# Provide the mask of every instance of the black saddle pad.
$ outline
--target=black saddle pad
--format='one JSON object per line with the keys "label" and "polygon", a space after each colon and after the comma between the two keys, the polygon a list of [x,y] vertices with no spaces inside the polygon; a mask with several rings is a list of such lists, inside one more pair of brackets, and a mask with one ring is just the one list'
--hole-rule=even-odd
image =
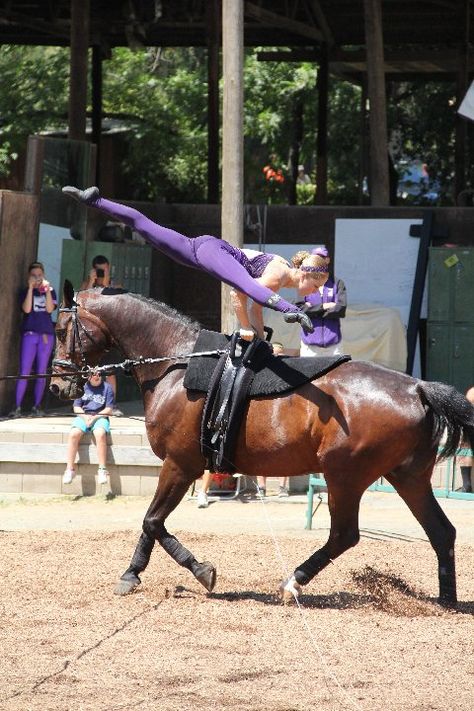
{"label": "black saddle pad", "polygon": [[[349,355],[312,357],[293,357],[268,355],[269,357],[256,373],[249,392],[250,397],[265,396],[287,392],[325,374],[339,365],[352,359]],[[212,374],[217,364],[219,355],[190,358],[184,380],[184,385],[187,389],[207,392]],[[203,329],[200,333],[196,342],[193,352],[207,351],[217,349],[223,350],[227,348],[231,336]]]}

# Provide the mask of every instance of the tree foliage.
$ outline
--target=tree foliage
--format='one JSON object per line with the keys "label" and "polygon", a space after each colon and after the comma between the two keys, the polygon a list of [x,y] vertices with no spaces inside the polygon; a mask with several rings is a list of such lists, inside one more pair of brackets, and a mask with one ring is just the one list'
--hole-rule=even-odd
{"label": "tree foliage", "polygon": [[[127,197],[139,199],[163,199],[169,202],[203,202],[206,198],[207,164],[207,60],[205,49],[187,48],[151,49],[135,52],[119,47],[103,65],[103,114],[117,119],[125,131],[126,149],[121,169],[128,183]],[[288,166],[290,150],[295,141],[295,104],[302,105],[303,136],[299,148],[299,159],[312,179],[312,190],[298,190],[298,201],[307,204],[314,196],[317,126],[316,66],[311,63],[260,62],[256,50],[248,50],[245,55],[244,81],[245,185],[245,202],[286,202],[288,198]],[[69,49],[0,46],[0,177],[8,174],[18,154],[24,151],[28,135],[49,129],[67,129]],[[422,160],[440,186],[441,199],[449,203],[454,161],[454,88],[450,83],[422,83],[389,83],[388,92],[388,134],[396,137],[395,159]],[[333,77],[329,86],[328,159],[329,201],[334,204],[355,204],[361,197],[361,88]],[[266,165],[281,171],[286,180],[269,184],[262,170]]]}
{"label": "tree foliage", "polygon": [[0,176],[8,175],[15,160],[24,149],[27,137],[39,131],[65,124],[67,118],[69,55],[68,50],[57,48],[29,47],[0,45],[0,72],[2,79],[0,83]]}

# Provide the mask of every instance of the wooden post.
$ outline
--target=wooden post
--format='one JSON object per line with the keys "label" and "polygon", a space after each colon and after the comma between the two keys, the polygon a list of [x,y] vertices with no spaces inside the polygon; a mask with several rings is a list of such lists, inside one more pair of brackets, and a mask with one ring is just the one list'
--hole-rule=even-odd
{"label": "wooden post", "polygon": [[328,142],[327,138],[328,132],[328,97],[329,75],[328,49],[325,43],[322,48],[317,77],[318,109],[318,127],[316,152],[317,156],[316,173],[316,183],[315,204],[320,205],[324,205],[328,203],[327,188],[327,164]]}
{"label": "wooden post", "polygon": [[289,153],[288,170],[289,174],[288,197],[288,205],[297,205],[297,189],[296,189],[298,173],[298,166],[300,162],[300,150],[303,138],[304,131],[303,122],[303,116],[304,106],[301,94],[297,94],[294,98],[292,114],[293,123],[292,128],[293,138]]}
{"label": "wooden post", "polygon": [[207,202],[216,205],[219,201],[219,56],[220,40],[219,23],[220,5],[218,0],[209,0],[206,5],[208,65],[208,153]]}
{"label": "wooden post", "polygon": [[96,146],[96,167],[95,184],[100,187],[101,151],[102,117],[102,50],[100,45],[94,45],[92,51],[92,141]]}
{"label": "wooden post", "polygon": [[364,204],[364,180],[368,182],[370,192],[369,176],[367,154],[367,83],[366,76],[363,76],[362,81],[360,104],[360,139],[359,162],[358,196],[358,204],[360,205]]}
{"label": "wooden post", "polygon": [[[222,200],[221,216],[222,222],[222,237],[233,246],[242,247],[243,243],[243,0],[222,0],[223,18],[223,77],[224,83],[223,106]],[[230,288],[223,284],[222,291],[221,316],[221,331],[231,333],[235,328],[236,323],[230,300]]]}
{"label": "wooden post", "polygon": [[[470,48],[469,38],[470,34],[470,4],[469,0],[462,0],[460,4],[460,16],[461,34],[462,38],[459,49],[459,64],[457,76],[457,100],[458,108],[462,101],[469,85],[469,70]],[[467,140],[467,120],[462,116],[456,112],[455,117],[455,172],[453,201],[456,206],[457,199],[462,190],[466,189],[466,176],[467,158],[466,154]]]}
{"label": "wooden post", "polygon": [[[26,284],[29,263],[36,258],[37,252],[40,201],[37,194],[8,191],[0,191],[0,258],[2,266],[2,338],[0,342],[0,373],[3,375],[19,373],[19,354],[21,314],[18,303],[18,290]],[[0,415],[4,415],[15,406],[15,381],[1,381],[0,386]],[[31,385],[27,390],[31,392]]]}
{"label": "wooden post", "polygon": [[89,32],[89,14],[90,0],[71,0],[71,28],[70,51],[70,74],[69,97],[69,129],[68,138],[75,140],[85,140],[86,132],[87,86],[88,60]]}
{"label": "wooden post", "polygon": [[381,0],[364,0],[365,29],[366,43],[368,91],[370,105],[369,114],[370,177],[371,193],[371,206],[389,206],[388,140],[387,133],[384,56],[382,25]]}

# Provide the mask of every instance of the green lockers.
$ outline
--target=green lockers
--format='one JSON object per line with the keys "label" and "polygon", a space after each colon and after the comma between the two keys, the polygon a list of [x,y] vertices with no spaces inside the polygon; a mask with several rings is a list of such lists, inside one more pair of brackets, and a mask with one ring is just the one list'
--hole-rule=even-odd
{"label": "green lockers", "polygon": [[152,247],[132,243],[88,242],[73,240],[63,240],[61,271],[61,285],[67,277],[72,283],[76,291],[87,277],[92,266],[92,261],[95,256],[102,255],[108,259],[111,265],[111,277],[113,282],[132,292],[148,296],[150,292],[150,282],[152,255]]}
{"label": "green lockers", "polygon": [[428,283],[427,364],[427,379],[442,381],[453,385],[463,393],[474,384],[474,248],[457,248],[432,247],[430,251]]}

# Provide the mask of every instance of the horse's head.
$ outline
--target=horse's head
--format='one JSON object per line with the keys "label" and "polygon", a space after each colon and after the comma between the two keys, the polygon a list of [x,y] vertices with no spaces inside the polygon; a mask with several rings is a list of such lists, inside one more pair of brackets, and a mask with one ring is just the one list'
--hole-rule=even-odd
{"label": "horse's head", "polygon": [[90,373],[89,368],[98,364],[102,355],[112,346],[112,337],[107,327],[99,317],[91,312],[82,305],[83,298],[80,294],[75,301],[73,286],[69,281],[65,280],[63,291],[63,297],[55,330],[56,336],[56,343],[53,361],[53,375],[51,379],[50,391],[59,398],[65,400],[75,399],[83,394],[83,384]]}

